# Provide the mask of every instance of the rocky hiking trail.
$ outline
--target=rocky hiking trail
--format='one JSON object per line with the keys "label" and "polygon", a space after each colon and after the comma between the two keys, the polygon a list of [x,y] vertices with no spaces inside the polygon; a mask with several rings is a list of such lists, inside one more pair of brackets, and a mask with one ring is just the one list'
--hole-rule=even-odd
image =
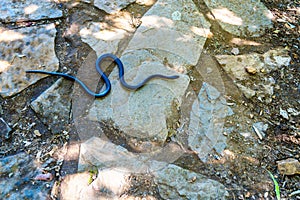
{"label": "rocky hiking trail", "polygon": [[[300,165],[299,160],[300,128],[299,124],[300,106],[299,64],[300,60],[300,2],[295,0],[275,1],[262,0],[225,1],[193,0],[117,0],[113,1],[97,0],[39,0],[13,1],[3,0],[0,4],[0,148],[0,199],[59,199],[63,200],[76,199],[274,199],[300,199]],[[124,64],[126,81],[134,86],[152,74],[177,75],[177,80],[153,79],[138,91],[128,90],[121,86],[117,67],[108,58],[101,66],[110,79],[112,87],[111,92],[105,97],[96,99],[87,94],[78,84],[60,77],[26,73],[25,70],[43,70],[74,75],[95,91],[100,91],[104,84],[95,68],[96,58],[106,53],[116,54]]]}

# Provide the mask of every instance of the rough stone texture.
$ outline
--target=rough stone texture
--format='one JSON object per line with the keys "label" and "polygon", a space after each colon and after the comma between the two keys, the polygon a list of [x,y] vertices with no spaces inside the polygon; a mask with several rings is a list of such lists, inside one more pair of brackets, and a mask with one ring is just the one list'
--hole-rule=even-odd
{"label": "rough stone texture", "polygon": [[196,65],[201,53],[204,44],[210,31],[209,32],[210,25],[198,10],[193,2],[189,0],[175,1],[168,0],[166,1],[157,1],[145,15],[141,19],[142,23],[135,33],[127,48],[127,51],[141,49],[151,49],[155,55],[175,66],[179,66],[183,64],[188,65]]}
{"label": "rough stone texture", "polygon": [[61,133],[64,128],[62,122],[68,120],[70,115],[71,104],[71,100],[69,92],[72,84],[63,79],[59,79],[58,81],[45,91],[36,99],[32,103],[31,101],[31,106],[35,112],[41,116],[43,123],[47,124],[53,133]]}
{"label": "rough stone texture", "polygon": [[[81,173],[73,174],[65,176],[62,182],[61,181],[60,192],[60,196],[59,196],[61,200],[70,200],[68,199],[79,200],[80,198],[80,196],[83,190],[89,187],[90,173],[88,172],[85,172]],[[92,199],[93,199],[93,197],[90,193],[89,198]]]}
{"label": "rough stone texture", "polygon": [[[111,14],[119,11],[125,8],[130,4],[136,1],[134,0],[93,0],[94,6],[95,6],[104,11],[107,13]],[[91,0],[81,0],[88,3],[91,3]]]}
{"label": "rough stone texture", "polygon": [[225,117],[234,114],[230,107],[226,105],[226,101],[224,97],[221,96],[220,92],[213,87],[206,83],[204,83],[199,93],[198,97],[193,104],[191,113],[190,118],[188,143],[192,150],[196,151],[200,159],[205,162],[207,158],[208,154],[213,153],[214,150],[221,155],[226,146],[226,138],[223,134],[223,128]]}
{"label": "rough stone texture", "polygon": [[230,1],[232,0],[204,0],[204,1],[210,10],[212,14],[211,18],[217,21],[224,30],[232,34],[240,36],[245,36],[258,37],[264,34],[264,29],[272,27],[272,22],[271,20],[273,17],[272,13],[265,7],[265,5],[258,0]]}
{"label": "rough stone texture", "polygon": [[186,200],[193,199],[216,199],[220,200],[224,199],[228,196],[228,192],[225,190],[225,186],[220,183],[205,176],[200,174],[195,173],[172,164],[170,164],[163,169],[158,171],[154,174],[154,181],[158,184],[159,192],[163,199],[182,199]]}
{"label": "rough stone texture", "polygon": [[[189,81],[188,77],[184,75],[180,75],[180,78],[175,80],[165,80],[159,79],[153,80],[137,91],[129,91],[123,88],[117,80],[118,78],[116,70],[110,76],[110,80],[112,80],[112,90],[109,96],[95,101],[95,106],[91,109],[89,117],[94,120],[103,121],[113,120],[114,122],[113,126],[118,128],[128,135],[141,138],[152,138],[156,137],[158,141],[164,141],[168,133],[168,129],[167,118],[172,117],[172,105],[175,100],[181,105],[181,99],[188,85]],[[125,74],[125,78],[130,84],[135,85],[143,80],[150,75],[158,73],[168,75],[174,75],[175,73],[168,69],[155,57],[146,51],[135,51],[129,54],[123,54],[122,58],[124,66],[128,66]],[[128,70],[129,66],[133,69]]]}
{"label": "rough stone texture", "polygon": [[52,183],[43,181],[37,181],[33,180],[35,176],[41,173],[41,171],[37,169],[34,162],[34,158],[24,153],[20,153],[13,156],[10,156],[0,159],[0,195],[1,199],[11,200],[22,199],[33,199],[46,200]]}
{"label": "rough stone texture", "polygon": [[258,134],[262,136],[263,137],[259,139],[261,139],[264,138],[268,128],[268,124],[264,124],[263,122],[258,122],[254,123],[252,127],[253,127],[254,131],[255,132],[260,132],[255,134]]}
{"label": "rough stone texture", "polygon": [[[259,54],[255,53],[246,55],[217,55],[216,57],[218,61],[224,69],[234,81],[239,88],[244,94],[247,98],[251,98],[256,95],[260,100],[263,99],[272,100],[270,98],[273,94],[273,89],[275,82],[274,77],[268,77],[264,74],[270,72],[270,71],[280,67],[283,65],[288,66],[291,60],[287,50],[281,48],[279,49],[271,50],[263,54]],[[246,71],[245,67],[250,67],[256,69],[257,73],[254,75],[250,74]],[[259,78],[259,81],[255,80]]]}
{"label": "rough stone texture", "polygon": [[2,142],[2,140],[6,140],[10,138],[10,134],[12,130],[9,126],[2,117],[1,119],[0,117],[0,142]]}
{"label": "rough stone texture", "polygon": [[[198,11],[195,5],[192,1],[187,0],[185,1],[157,1],[155,5],[142,17],[142,23],[133,36],[121,58],[125,68],[125,78],[130,84],[134,85],[140,82],[150,75],[156,74],[175,75],[177,70],[180,72],[185,71],[185,66],[195,65],[198,60],[203,46],[206,39],[206,33],[209,29],[209,25]],[[109,77],[112,82],[112,90],[110,94],[103,99],[96,100],[94,106],[91,110],[89,116],[91,120],[106,121],[113,120],[113,126],[128,135],[140,138],[154,138],[162,143],[167,138],[168,130],[175,124],[168,124],[167,121],[176,121],[174,113],[174,104],[181,105],[181,101],[189,83],[189,78],[185,75],[180,75],[180,78],[175,80],[164,80],[160,79],[152,80],[144,87],[137,91],[128,91],[121,87],[118,81],[118,72],[115,68]],[[176,18],[176,20],[171,17],[173,12],[180,12],[180,19]]]}
{"label": "rough stone texture", "polygon": [[57,18],[62,17],[62,11],[58,9],[57,5],[56,4],[53,0],[36,0],[16,1],[12,2],[11,0],[1,0],[0,3],[0,21],[8,22],[25,21],[48,19]]}
{"label": "rough stone texture", "polygon": [[113,199],[117,200],[124,191],[128,186],[128,178],[129,174],[125,172],[121,171],[117,169],[102,169],[104,170],[99,170],[97,178],[90,184],[89,183],[91,179],[91,174],[87,172],[68,175],[65,177],[61,184],[60,191],[60,200],[70,200],[68,199],[76,200],[88,200],[109,199]]}
{"label": "rough stone texture", "polygon": [[129,151],[123,147],[114,144],[106,139],[102,139],[97,137],[93,137],[81,144],[81,148],[78,166],[78,171],[82,171],[87,170],[94,166],[101,168],[117,168],[127,172],[138,173],[146,173],[146,172],[159,170],[168,164],[168,163],[173,162],[184,153],[177,144],[171,143],[160,149],[154,152],[146,153],[133,153]]}
{"label": "rough stone texture", "polygon": [[91,22],[86,25],[86,27],[80,30],[80,34],[82,41],[86,43],[96,52],[98,56],[102,55],[104,53],[116,53],[119,47],[120,42],[125,38],[129,36],[135,29],[130,25],[131,17],[129,14],[124,14],[119,16],[116,18],[112,17],[111,21],[112,20],[114,24],[113,26],[108,24],[104,22]]}
{"label": "rough stone texture", "polygon": [[277,161],[278,171],[279,169],[280,174],[289,175],[300,174],[300,162],[296,159],[292,158],[288,158],[288,159]]}
{"label": "rough stone texture", "polygon": [[37,81],[43,76],[36,74],[26,74],[25,71],[31,69],[35,69],[51,71],[55,71],[58,69],[59,63],[54,50],[54,43],[56,32],[54,24],[47,25],[44,25],[10,30],[0,27],[0,94],[4,97],[14,95]]}

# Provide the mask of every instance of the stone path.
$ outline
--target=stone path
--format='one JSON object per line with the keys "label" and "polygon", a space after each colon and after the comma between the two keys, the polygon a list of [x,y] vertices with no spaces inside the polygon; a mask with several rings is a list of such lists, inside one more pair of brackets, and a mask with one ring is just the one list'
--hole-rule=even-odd
{"label": "stone path", "polygon": [[[222,29],[234,35],[256,37],[264,34],[264,29],[272,26],[271,14],[260,1],[246,1],[246,8],[240,2],[224,1],[204,1],[209,9],[211,14],[201,13],[192,0],[173,1],[169,0],[159,0],[140,18],[141,24],[133,26],[131,13],[117,14],[134,2],[141,5],[152,4],[147,1],[121,1],[81,0],[91,7],[95,6],[106,13],[114,23],[113,28],[103,21],[90,21],[81,25],[78,33],[83,41],[93,49],[98,56],[104,53],[113,53],[119,55],[125,67],[125,80],[133,86],[152,74],[179,75],[177,80],[166,80],[158,79],[152,80],[138,91],[128,91],[121,86],[118,80],[118,71],[115,67],[109,75],[112,85],[112,91],[107,97],[93,100],[92,106],[88,108],[86,118],[92,122],[78,133],[82,141],[80,152],[78,169],[81,173],[67,176],[62,183],[61,199],[67,199],[70,195],[78,199],[98,199],[104,196],[97,191],[110,190],[111,197],[118,199],[126,189],[128,183],[126,177],[136,173],[151,173],[159,191],[160,196],[164,199],[225,199],[228,195],[224,185],[205,176],[171,164],[190,148],[203,162],[207,162],[213,155],[222,157],[227,146],[227,138],[224,132],[228,117],[236,115],[235,111],[240,108],[232,109],[220,88],[226,88],[221,79],[214,85],[208,80],[211,75],[218,76],[208,65],[199,65],[199,60],[205,43],[211,34],[210,23],[205,19],[204,14],[220,25]],[[55,71],[59,70],[59,61],[55,54],[56,24],[52,22],[39,25],[12,29],[0,26],[0,93],[2,97],[8,98],[19,93],[45,76],[24,73],[29,69]],[[267,102],[272,100],[274,83],[271,77],[263,77],[263,73],[274,68],[289,64],[290,58],[284,49],[270,50],[263,54],[235,55],[216,55],[216,59],[246,98],[257,98]],[[2,168],[0,197],[7,196],[11,199],[22,198],[34,198],[45,199],[45,191],[54,184],[42,182],[35,187],[28,184],[32,176],[37,173],[37,168],[32,162],[33,158],[20,153],[14,156],[0,159],[0,167],[7,165],[12,169]],[[61,133],[64,129],[60,122],[78,109],[73,103],[76,92],[68,81],[60,79],[31,102],[31,107],[54,134]],[[32,0],[12,4],[6,1],[1,1],[0,20],[6,23],[55,19],[63,17],[60,5],[49,1],[38,1]],[[9,139],[12,129],[1,115],[0,122],[0,140]],[[90,175],[84,172],[95,166],[99,169],[99,173],[93,184],[87,184]],[[24,186],[19,197],[10,183],[18,184],[20,180]],[[20,177],[16,176],[21,173],[13,167],[18,165],[31,167]],[[120,178],[119,185],[106,182],[113,175]],[[118,139],[124,138],[125,142],[116,144],[109,138],[111,134]],[[71,187],[74,181],[83,179],[87,182]],[[78,74],[87,70],[83,65]],[[100,130],[95,134],[95,124]],[[255,86],[249,80],[258,82]]]}

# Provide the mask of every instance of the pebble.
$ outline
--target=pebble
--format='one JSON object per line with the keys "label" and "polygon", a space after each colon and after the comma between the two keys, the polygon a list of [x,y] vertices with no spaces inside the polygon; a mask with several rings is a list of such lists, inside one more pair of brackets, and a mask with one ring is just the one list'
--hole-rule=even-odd
{"label": "pebble", "polygon": [[261,140],[265,137],[265,133],[268,128],[268,124],[264,124],[263,122],[258,122],[254,123],[252,127],[253,127],[254,132],[258,135],[259,139]]}
{"label": "pebble", "polygon": [[34,130],[34,134],[39,137],[41,136],[41,134],[39,130]]}
{"label": "pebble", "polygon": [[277,162],[278,169],[280,173],[280,174],[289,175],[300,174],[300,164],[298,160],[293,158],[287,158],[289,159],[282,160]]}
{"label": "pebble", "polygon": [[237,48],[233,48],[231,51],[232,54],[237,55],[239,54],[239,49]]}
{"label": "pebble", "polygon": [[10,138],[10,134],[12,130],[9,126],[2,117],[1,119],[0,117],[0,138],[8,139]]}
{"label": "pebble", "polygon": [[280,109],[280,115],[284,118],[288,120],[289,119],[289,115],[288,115],[287,111],[281,108]]}
{"label": "pebble", "polygon": [[252,75],[256,74],[257,73],[257,69],[253,67],[249,66],[248,66],[246,67],[245,68],[246,72]]}

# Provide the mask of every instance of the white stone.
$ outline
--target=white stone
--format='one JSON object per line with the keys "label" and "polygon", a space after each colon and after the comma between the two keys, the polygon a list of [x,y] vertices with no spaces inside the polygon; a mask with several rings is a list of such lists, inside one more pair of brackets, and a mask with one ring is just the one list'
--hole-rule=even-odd
{"label": "white stone", "polygon": [[288,120],[289,118],[288,112],[285,110],[281,108],[280,109],[280,115],[284,118]]}

